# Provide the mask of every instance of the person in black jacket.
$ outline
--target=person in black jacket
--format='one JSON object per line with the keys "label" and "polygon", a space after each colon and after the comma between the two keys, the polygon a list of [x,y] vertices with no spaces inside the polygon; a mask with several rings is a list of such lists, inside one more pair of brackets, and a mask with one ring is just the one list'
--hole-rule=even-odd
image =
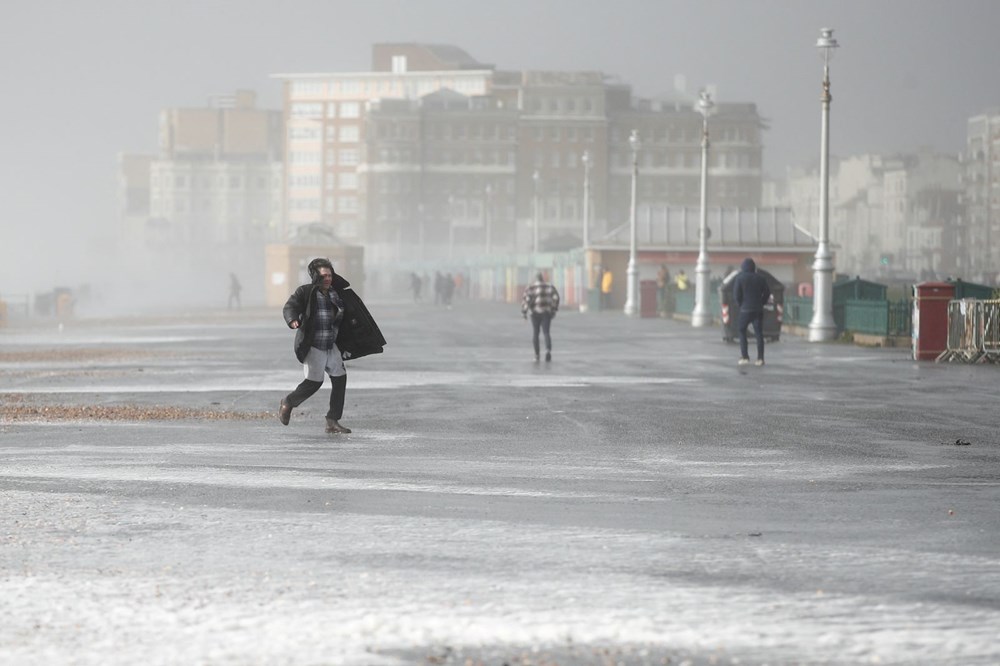
{"label": "person in black jacket", "polygon": [[283,316],[289,328],[296,330],[294,349],[297,360],[303,364],[305,378],[293,391],[280,401],[278,417],[282,424],[288,425],[292,410],[311,396],[322,386],[324,374],[330,374],[332,385],[329,410],[326,415],[326,433],[350,433],[351,429],[341,425],[346,391],[346,371],[344,360],[355,359],[373,353],[381,353],[386,342],[374,320],[361,300],[344,278],[336,274],[329,259],[317,258],[310,262],[308,270],[312,283],[302,285],[290,296],[283,309]]}
{"label": "person in black jacket", "polygon": [[738,331],[739,335],[741,356],[739,360],[739,365],[745,365],[749,364],[747,331],[748,325],[752,323],[756,340],[757,352],[756,366],[764,365],[763,309],[772,294],[765,278],[757,272],[755,263],[752,258],[746,257],[741,264],[741,271],[734,280],[733,289],[734,299],[739,307]]}

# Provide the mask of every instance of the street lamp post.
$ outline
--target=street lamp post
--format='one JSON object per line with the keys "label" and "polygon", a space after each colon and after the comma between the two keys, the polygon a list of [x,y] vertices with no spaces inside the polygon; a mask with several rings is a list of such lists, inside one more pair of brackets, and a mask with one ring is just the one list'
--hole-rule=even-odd
{"label": "street lamp post", "polygon": [[452,194],[447,197],[448,209],[449,234],[448,257],[449,260],[453,259],[454,251],[454,231],[455,227],[454,220],[454,208],[455,200]]}
{"label": "street lamp post", "polygon": [[484,207],[483,209],[485,232],[485,253],[490,256],[492,250],[491,215],[492,185],[487,183],[485,187]]}
{"label": "street lamp post", "polygon": [[540,174],[537,169],[532,173],[533,189],[533,215],[532,250],[533,254],[537,254],[539,249],[539,194]]}
{"label": "street lamp post", "polygon": [[702,90],[695,109],[703,116],[701,180],[700,196],[699,253],[695,269],[696,281],[695,306],[692,314],[691,323],[693,327],[700,327],[709,326],[712,322],[712,315],[709,308],[709,289],[710,271],[707,246],[708,231],[707,224],[707,186],[709,141],[708,118],[714,110],[714,104],[708,91]]}
{"label": "street lamp post", "polygon": [[582,268],[582,279],[577,281],[579,309],[580,313],[585,313],[589,310],[587,299],[587,288],[589,272],[589,265],[587,251],[589,246],[590,178],[590,172],[592,164],[592,158],[589,150],[585,150],[581,158],[584,168],[583,199],[582,214],[583,218],[582,237],[582,254],[581,258]]}
{"label": "street lamp post", "polygon": [[631,190],[630,248],[629,260],[626,273],[627,291],[626,302],[624,308],[624,314],[628,316],[637,316],[639,312],[639,280],[637,262],[637,193],[638,171],[638,158],[641,145],[637,130],[633,129],[628,140],[632,150],[633,162]]}
{"label": "street lamp post", "polygon": [[419,253],[421,261],[425,260],[425,208],[424,203],[420,202],[417,207],[418,213],[418,231]]}
{"label": "street lamp post", "polygon": [[584,169],[583,204],[582,211],[583,215],[582,244],[585,250],[589,245],[589,213],[590,191],[590,172],[592,164],[592,159],[589,151],[584,151],[582,158]]}
{"label": "street lamp post", "polygon": [[813,264],[814,275],[813,316],[809,326],[808,340],[812,342],[829,341],[836,337],[836,326],[833,315],[832,293],[833,261],[829,246],[829,113],[832,98],[830,94],[829,64],[834,51],[839,45],[833,35],[833,29],[823,28],[816,44],[824,61],[824,76],[822,86],[821,156],[820,165],[820,225],[818,245]]}

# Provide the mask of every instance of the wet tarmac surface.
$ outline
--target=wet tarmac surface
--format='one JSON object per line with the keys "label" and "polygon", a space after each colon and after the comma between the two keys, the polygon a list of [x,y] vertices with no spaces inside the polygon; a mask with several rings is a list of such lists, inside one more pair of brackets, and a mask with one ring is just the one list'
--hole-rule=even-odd
{"label": "wet tarmac surface", "polygon": [[144,321],[50,323],[0,330],[0,663],[398,664],[918,663],[991,664],[1000,662],[1000,449],[999,368],[913,363],[907,351],[809,343],[789,335],[767,348],[767,366],[737,368],[737,351],[718,331],[660,319],[630,320],[616,313],[561,313],[553,323],[554,362],[534,364],[529,329],[514,306],[458,302],[454,308],[370,302],[389,343],[385,354],[348,363],[347,436],[323,431],[329,385],[295,412],[287,428],[269,414],[302,377],[291,351],[291,336],[276,311]]}

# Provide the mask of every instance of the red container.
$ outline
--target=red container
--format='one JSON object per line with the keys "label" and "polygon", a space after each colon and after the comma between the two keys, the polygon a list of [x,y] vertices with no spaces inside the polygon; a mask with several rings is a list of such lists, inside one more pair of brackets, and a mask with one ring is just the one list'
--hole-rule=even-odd
{"label": "red container", "polygon": [[947,347],[948,323],[948,302],[953,299],[955,290],[954,284],[942,282],[927,282],[914,285],[912,325],[913,359],[918,360],[935,360]]}

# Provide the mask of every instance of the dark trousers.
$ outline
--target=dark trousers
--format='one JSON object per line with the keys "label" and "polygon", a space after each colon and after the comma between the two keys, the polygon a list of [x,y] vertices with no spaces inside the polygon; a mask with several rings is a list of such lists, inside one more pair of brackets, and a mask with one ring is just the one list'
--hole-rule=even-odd
{"label": "dark trousers", "polygon": [[531,321],[533,329],[533,346],[536,357],[540,355],[540,344],[539,335],[540,331],[544,334],[545,346],[547,351],[551,352],[552,346],[550,332],[550,328],[552,317],[550,313],[537,313],[531,312]]}
{"label": "dark trousers", "polygon": [[756,339],[757,353],[758,360],[764,360],[763,312],[764,311],[748,312],[740,311],[739,315],[738,326],[741,358],[749,358],[748,353],[748,347],[747,330],[749,325],[753,324],[754,334]]}
{"label": "dark trousers", "polygon": [[[329,408],[326,418],[338,420],[342,417],[345,402],[347,374],[337,377],[331,377],[332,385]],[[306,379],[298,385],[294,391],[286,396],[285,402],[294,409],[318,391],[323,383]]]}

